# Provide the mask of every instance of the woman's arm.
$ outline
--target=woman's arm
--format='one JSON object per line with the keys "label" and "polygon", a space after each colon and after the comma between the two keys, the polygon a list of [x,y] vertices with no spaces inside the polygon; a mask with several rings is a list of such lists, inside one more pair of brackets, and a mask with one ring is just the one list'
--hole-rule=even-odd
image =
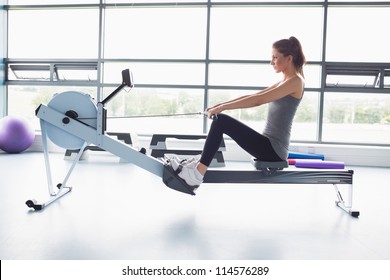
{"label": "woman's arm", "polygon": [[[252,95],[245,95],[231,100],[229,100],[225,102],[220,103],[206,109],[206,112],[216,107],[226,104],[239,101],[240,100],[247,98]],[[261,94],[267,92],[272,89],[278,86],[279,84],[279,82],[275,84],[255,94]]]}
{"label": "woman's arm", "polygon": [[296,76],[284,82],[275,85],[263,91],[250,95],[243,96],[239,98],[226,102],[217,105],[207,110],[209,117],[221,113],[222,111],[236,109],[250,108],[271,102],[279,99],[288,95],[292,95],[296,98],[301,98],[303,92],[304,84],[303,80],[300,76]]}

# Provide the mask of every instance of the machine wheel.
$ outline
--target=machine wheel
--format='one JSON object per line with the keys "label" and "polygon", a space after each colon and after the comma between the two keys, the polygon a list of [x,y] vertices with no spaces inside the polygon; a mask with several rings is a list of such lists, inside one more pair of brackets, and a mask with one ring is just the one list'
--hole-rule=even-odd
{"label": "machine wheel", "polygon": [[28,200],[26,201],[26,205],[30,208],[34,208],[34,210],[40,210],[44,207],[41,205],[36,203],[38,202],[34,199],[30,200]]}
{"label": "machine wheel", "polygon": [[359,211],[351,211],[351,216],[356,218],[359,217],[360,213]]}
{"label": "machine wheel", "polygon": [[[47,106],[67,116],[62,121],[63,125],[67,125],[72,120],[76,120],[96,129],[97,125],[97,106],[95,100],[88,94],[75,91],[67,91],[55,95],[50,101]],[[81,148],[85,141],[77,136],[70,134],[64,130],[54,125],[47,123],[47,134],[51,141],[57,145],[65,149],[77,150]]]}

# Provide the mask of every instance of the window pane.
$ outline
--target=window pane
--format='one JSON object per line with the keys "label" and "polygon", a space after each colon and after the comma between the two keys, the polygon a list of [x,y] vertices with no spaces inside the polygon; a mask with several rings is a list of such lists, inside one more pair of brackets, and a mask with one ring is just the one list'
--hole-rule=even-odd
{"label": "window pane", "polygon": [[[231,110],[225,111],[224,113],[244,122],[249,126],[258,131],[262,132],[264,128],[268,110],[268,106],[259,106],[254,108]],[[255,91],[245,90],[209,90],[209,103],[208,107],[212,106],[225,101],[237,98],[244,95],[255,93]]]}
{"label": "window pane", "polygon": [[81,0],[83,1],[77,0],[26,0],[8,0],[8,4],[11,5],[34,5],[53,4],[95,4],[99,3],[99,0]]}
{"label": "window pane", "polygon": [[321,85],[321,66],[317,65],[305,65],[303,71],[304,69],[305,83],[305,87],[308,88],[319,88]]}
{"label": "window pane", "polygon": [[165,0],[133,0],[129,1],[113,0],[105,0],[105,3],[143,3],[167,3],[172,2],[176,3],[201,2],[206,2],[209,0],[177,0],[173,1]]}
{"label": "window pane", "polygon": [[10,58],[97,58],[98,52],[98,9],[84,9],[80,10],[74,9],[70,10],[13,10],[9,11],[9,42],[8,49]]}
{"label": "window pane", "polygon": [[104,83],[121,83],[121,76],[120,74],[123,69],[129,68],[132,72],[135,85],[140,84],[172,84],[187,85],[185,84],[194,85],[203,85],[205,77],[205,68],[204,64],[200,64],[194,63],[195,64],[181,63],[145,63],[131,62],[127,63],[104,63]]}
{"label": "window pane", "polygon": [[[363,0],[331,0],[331,2],[369,2],[371,1]],[[381,0],[377,1],[377,0],[374,2],[388,2],[388,0]]]}
{"label": "window pane", "polygon": [[[318,103],[318,93],[309,92],[305,93],[304,97],[299,107],[294,120],[291,138],[291,141],[295,141],[299,140],[304,141],[315,141],[317,137]],[[264,129],[268,112],[268,105],[265,105],[257,107],[227,111],[223,112],[243,122],[252,128],[261,133]],[[238,90],[209,90],[209,107],[219,103],[245,95],[254,93],[254,91]]]}
{"label": "window pane", "polygon": [[348,87],[346,86],[354,87],[375,87],[376,83],[376,77],[374,76],[363,75],[359,76],[347,75],[330,75],[330,73],[327,77],[326,81],[326,85],[329,86],[338,87],[336,86],[343,87]]}
{"label": "window pane", "polygon": [[[280,39],[287,38],[294,36],[300,40],[307,59],[317,61],[321,60],[322,38],[323,8],[309,7],[291,8],[265,7],[235,7],[233,8],[213,8],[211,11],[210,57],[214,59],[253,59],[266,60],[271,59],[272,43]],[[287,24],[275,24],[275,21],[282,19]]]}
{"label": "window pane", "polygon": [[209,85],[234,86],[260,86],[265,87],[270,86],[275,83],[280,79],[280,76],[276,74],[270,65],[258,64],[239,64],[217,63],[212,63],[209,67]]}
{"label": "window pane", "polygon": [[390,8],[383,7],[377,8],[371,8],[367,7],[361,8],[353,8],[329,7],[327,50],[326,57],[328,61],[363,62],[379,62],[390,61],[390,53],[388,50],[388,40],[386,28],[390,25]]}
{"label": "window pane", "polygon": [[20,65],[12,64],[8,65],[8,76],[8,80],[34,80],[49,81],[50,79],[50,65],[48,64],[34,63],[35,64],[25,65]]}
{"label": "window pane", "polygon": [[8,80],[41,81],[65,81],[69,82],[74,81],[97,81],[97,63],[91,63],[77,62],[71,63],[67,62],[53,63],[37,63],[33,62],[17,63],[13,63],[11,62],[8,66]]}
{"label": "window pane", "polygon": [[[203,90],[189,89],[167,89],[157,88],[153,89],[141,88],[135,88],[129,92],[123,91],[115,98],[107,104],[109,119],[108,117],[107,131],[127,131],[140,134],[169,133],[199,134],[203,132],[203,115],[199,114],[203,111]],[[193,114],[191,115],[152,117],[146,117],[153,115],[171,115],[174,114]],[[114,88],[105,88],[104,93],[106,96],[114,90]],[[121,118],[109,118],[117,115]],[[129,118],[122,118],[124,116]]]}
{"label": "window pane", "polygon": [[267,0],[211,0],[211,2],[323,2],[323,0],[316,0],[312,1],[302,0],[275,0],[271,1]]}
{"label": "window pane", "polygon": [[293,127],[291,137],[291,141],[317,141],[318,121],[318,116],[319,92],[305,92],[302,100],[299,106],[294,119]]}
{"label": "window pane", "polygon": [[384,87],[386,88],[390,88],[390,69],[386,69],[384,79]]}
{"label": "window pane", "polygon": [[379,94],[325,93],[324,113],[323,136],[323,141],[330,141],[354,143],[371,143],[390,144],[390,95]]}
{"label": "window pane", "polygon": [[[281,74],[276,74],[270,65],[264,64],[240,64],[218,63],[211,63],[209,67],[209,85],[234,86],[244,86],[267,87],[281,80],[282,78]],[[305,81],[305,87],[318,88],[320,87],[321,67],[317,65],[307,65],[304,67]]]}
{"label": "window pane", "polygon": [[144,9],[140,8],[132,9],[106,9],[105,56],[107,58],[196,58],[205,58],[206,23],[206,8],[148,8]]}
{"label": "window pane", "polygon": [[39,119],[35,115],[35,111],[37,107],[41,104],[47,104],[52,98],[55,93],[60,93],[66,91],[78,91],[83,92],[89,94],[94,98],[96,98],[96,87],[82,87],[46,86],[8,86],[8,114],[13,115],[22,116],[32,121],[34,124],[35,129],[40,130]]}

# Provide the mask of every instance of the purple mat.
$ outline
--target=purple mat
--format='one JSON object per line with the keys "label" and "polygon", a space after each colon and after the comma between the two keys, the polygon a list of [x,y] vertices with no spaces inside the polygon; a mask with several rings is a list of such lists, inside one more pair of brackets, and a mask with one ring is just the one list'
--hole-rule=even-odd
{"label": "purple mat", "polygon": [[295,167],[306,168],[326,169],[344,169],[345,167],[344,162],[332,161],[311,160],[299,160],[297,159],[295,163]]}

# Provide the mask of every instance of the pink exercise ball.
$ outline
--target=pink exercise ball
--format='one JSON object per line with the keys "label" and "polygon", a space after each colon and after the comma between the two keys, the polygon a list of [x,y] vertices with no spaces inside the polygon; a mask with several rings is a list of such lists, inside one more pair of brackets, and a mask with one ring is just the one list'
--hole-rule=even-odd
{"label": "pink exercise ball", "polygon": [[33,128],[29,122],[25,119],[20,117],[6,116],[0,120],[0,149],[8,153],[18,153],[22,152],[27,149],[31,146],[35,138],[35,132]]}

